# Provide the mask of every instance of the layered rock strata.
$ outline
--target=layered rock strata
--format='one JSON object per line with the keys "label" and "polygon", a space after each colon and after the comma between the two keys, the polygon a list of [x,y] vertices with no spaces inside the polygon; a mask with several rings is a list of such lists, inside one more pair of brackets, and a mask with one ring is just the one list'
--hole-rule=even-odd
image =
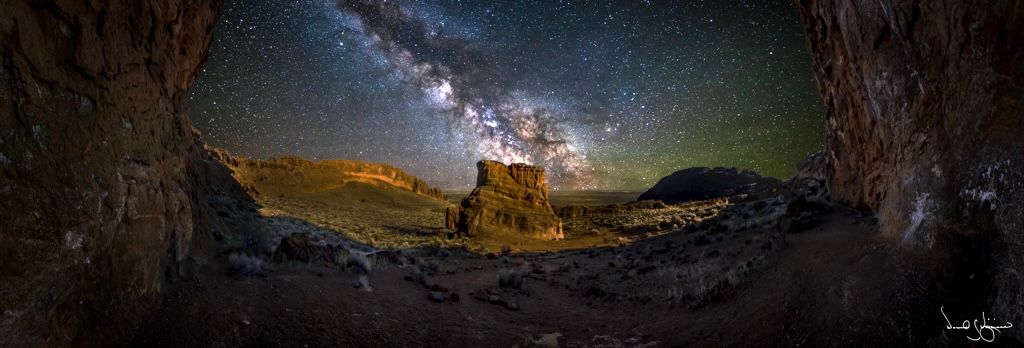
{"label": "layered rock strata", "polygon": [[383,188],[396,188],[439,200],[447,201],[446,195],[439,189],[431,187],[427,182],[396,167],[387,164],[366,162],[355,160],[323,160],[314,162],[298,157],[292,156],[266,160],[259,160],[230,155],[225,150],[216,150],[217,156],[221,161],[234,170],[236,179],[254,194],[286,194],[316,192],[338,188],[350,183],[361,183]]}
{"label": "layered rock strata", "polygon": [[495,161],[485,160],[477,163],[478,171],[477,187],[461,202],[457,227],[458,233],[468,236],[499,235],[521,235],[544,239],[560,239],[564,237],[561,220],[557,217],[548,200],[548,187],[545,180],[543,168],[519,163],[508,165]]}

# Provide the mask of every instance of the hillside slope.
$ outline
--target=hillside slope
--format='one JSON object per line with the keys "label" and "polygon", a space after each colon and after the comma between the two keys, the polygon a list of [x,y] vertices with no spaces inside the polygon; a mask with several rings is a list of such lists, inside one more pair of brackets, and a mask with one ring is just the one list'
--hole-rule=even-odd
{"label": "hillside slope", "polygon": [[266,160],[251,159],[232,155],[222,149],[212,149],[214,156],[234,171],[237,180],[256,194],[287,195],[321,192],[339,188],[351,183],[360,183],[380,188],[394,188],[408,191],[418,195],[445,201],[448,197],[440,190],[429,186],[425,181],[398,168],[387,164],[366,162],[355,160],[323,160],[314,162],[295,156],[289,156]]}

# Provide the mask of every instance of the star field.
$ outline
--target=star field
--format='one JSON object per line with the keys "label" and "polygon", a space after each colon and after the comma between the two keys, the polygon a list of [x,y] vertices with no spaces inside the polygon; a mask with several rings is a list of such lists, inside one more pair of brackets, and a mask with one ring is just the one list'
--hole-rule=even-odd
{"label": "star field", "polygon": [[463,188],[475,185],[475,161],[486,158],[543,165],[555,189],[644,189],[675,170],[693,166],[733,166],[783,178],[792,175],[798,161],[821,148],[824,110],[814,85],[804,38],[792,1],[619,1],[603,3],[543,0],[533,1],[227,0],[210,54],[189,101],[192,117],[208,143],[249,157],[264,158],[293,154],[312,159],[343,158],[391,163],[442,188]]}

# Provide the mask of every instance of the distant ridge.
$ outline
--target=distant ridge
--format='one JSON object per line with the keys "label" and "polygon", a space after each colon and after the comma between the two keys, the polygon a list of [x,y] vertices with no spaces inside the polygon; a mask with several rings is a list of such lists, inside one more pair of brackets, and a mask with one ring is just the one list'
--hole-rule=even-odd
{"label": "distant ridge", "polygon": [[659,180],[656,185],[639,196],[638,200],[659,200],[670,204],[727,197],[739,194],[751,194],[782,184],[780,180],[770,177],[763,177],[752,171],[747,170],[739,171],[735,168],[718,167],[714,168],[700,167],[694,167],[677,171]]}
{"label": "distant ridge", "polygon": [[226,150],[212,147],[207,149],[213,156],[233,170],[236,178],[247,190],[257,195],[264,194],[273,195],[325,191],[342,187],[350,183],[361,183],[383,188],[394,188],[409,191],[415,194],[447,202],[447,196],[439,189],[431,187],[423,180],[389,164],[337,159],[312,161],[296,156],[285,156],[274,159],[261,160],[232,155]]}

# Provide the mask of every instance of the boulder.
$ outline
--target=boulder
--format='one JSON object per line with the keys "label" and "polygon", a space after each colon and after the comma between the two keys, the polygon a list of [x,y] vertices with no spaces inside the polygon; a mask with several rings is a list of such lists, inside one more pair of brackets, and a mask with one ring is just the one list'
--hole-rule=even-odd
{"label": "boulder", "polygon": [[312,246],[308,233],[293,233],[290,237],[283,238],[273,254],[273,261],[277,262],[292,261],[309,262],[313,256]]}
{"label": "boulder", "polygon": [[272,255],[272,261],[279,263],[290,261],[335,266],[341,265],[343,260],[347,257],[351,259],[349,251],[341,246],[336,246],[324,243],[314,243],[310,238],[308,233],[300,232],[296,232],[287,237],[282,239]]}
{"label": "boulder", "polygon": [[638,200],[659,200],[670,204],[727,197],[739,194],[754,194],[774,188],[781,184],[780,180],[770,177],[763,177],[752,171],[738,171],[734,168],[718,168],[695,167],[678,171],[659,180],[657,184],[639,196]]}
{"label": "boulder", "polygon": [[793,178],[808,178],[824,182],[827,178],[827,168],[828,162],[823,152],[818,152],[811,155],[799,163],[797,167],[797,172]]}
{"label": "boulder", "polygon": [[446,229],[452,230],[454,231],[458,229],[459,212],[459,208],[452,206],[447,206],[445,213],[445,225]]}
{"label": "boulder", "polygon": [[564,239],[561,221],[556,215],[548,200],[548,187],[544,177],[544,168],[519,163],[508,165],[495,161],[485,160],[477,163],[478,171],[477,187],[461,202],[457,230],[460,234],[470,236],[511,234],[546,239]]}

